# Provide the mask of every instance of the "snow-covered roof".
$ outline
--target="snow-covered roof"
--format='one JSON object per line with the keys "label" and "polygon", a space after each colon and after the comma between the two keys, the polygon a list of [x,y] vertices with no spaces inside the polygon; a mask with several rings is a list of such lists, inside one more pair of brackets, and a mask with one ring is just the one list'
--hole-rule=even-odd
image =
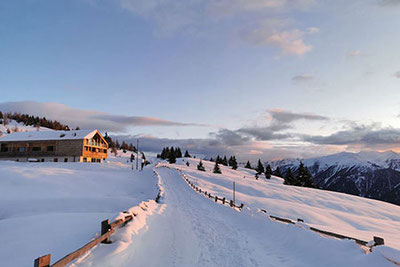
{"label": "snow-covered roof", "polygon": [[0,142],[19,141],[34,141],[55,140],[77,140],[87,138],[92,138],[97,132],[97,130],[81,130],[61,131],[57,131],[49,130],[47,131],[36,131],[20,132],[16,132],[0,137]]}

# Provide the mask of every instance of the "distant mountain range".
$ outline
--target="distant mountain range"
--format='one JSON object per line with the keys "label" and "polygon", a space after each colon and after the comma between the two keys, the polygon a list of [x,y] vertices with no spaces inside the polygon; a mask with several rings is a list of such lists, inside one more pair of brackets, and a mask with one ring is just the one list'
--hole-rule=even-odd
{"label": "distant mountain range", "polygon": [[279,166],[284,175],[289,167],[295,171],[301,161],[308,167],[313,176],[315,182],[320,188],[333,191],[341,192],[364,197],[376,199],[400,205],[400,154],[391,151],[381,152],[363,151],[358,153],[343,152],[326,156],[307,159],[286,159],[277,161],[269,162],[274,169]]}

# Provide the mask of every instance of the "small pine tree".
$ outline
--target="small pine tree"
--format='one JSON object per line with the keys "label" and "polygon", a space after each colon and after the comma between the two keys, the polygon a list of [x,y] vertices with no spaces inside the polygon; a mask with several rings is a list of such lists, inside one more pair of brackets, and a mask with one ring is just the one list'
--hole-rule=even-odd
{"label": "small pine tree", "polygon": [[211,157],[209,161],[212,162],[214,162],[214,159]]}
{"label": "small pine tree", "polygon": [[216,162],[213,170],[213,173],[221,174],[222,173],[220,168],[218,162]]}
{"label": "small pine tree", "polygon": [[245,166],[245,168],[250,169],[252,169],[251,165],[249,161],[248,160]]}
{"label": "small pine tree", "polygon": [[233,160],[233,156],[230,156],[228,160],[228,166],[232,166]]}
{"label": "small pine tree", "polygon": [[136,159],[135,158],[134,154],[131,154],[130,158],[130,162],[132,162]]}
{"label": "small pine tree", "polygon": [[256,170],[258,174],[260,174],[264,172],[264,168],[263,164],[262,164],[260,159],[259,158]]}
{"label": "small pine tree", "polygon": [[203,165],[201,159],[199,163],[197,166],[197,170],[202,171],[206,172],[204,171],[206,171]]}
{"label": "small pine tree", "polygon": [[221,161],[221,164],[225,166],[228,166],[228,161],[225,155],[224,157]]}
{"label": "small pine tree", "polygon": [[231,165],[233,170],[237,170],[238,166],[238,164],[236,160],[235,156],[232,157],[232,161]]}
{"label": "small pine tree", "polygon": [[315,187],[311,174],[308,169],[308,168],[304,166],[303,162],[300,162],[299,169],[298,167],[297,173],[296,180],[294,184],[295,185],[306,187]]}
{"label": "small pine tree", "polygon": [[[169,153],[169,155],[168,160],[170,164],[176,163],[176,160],[175,153],[171,153],[173,152]],[[173,151],[173,148],[170,149]]]}
{"label": "small pine tree", "polygon": [[115,145],[116,149],[120,149],[121,148],[120,145],[119,141],[117,140],[116,139]]}
{"label": "small pine tree", "polygon": [[296,182],[296,180],[290,168],[287,171],[286,175],[284,179],[284,184],[287,185],[294,185]]}
{"label": "small pine tree", "polygon": [[188,166],[189,168],[190,165],[188,161],[186,162],[186,166]]}
{"label": "small pine tree", "polygon": [[277,167],[274,172],[273,175],[275,175],[275,176],[283,178],[282,174],[279,167]]}
{"label": "small pine tree", "polygon": [[184,156],[186,158],[191,158],[191,156],[188,151],[189,150],[186,150]]}
{"label": "small pine tree", "polygon": [[175,151],[176,158],[182,158],[182,153],[180,148],[178,147]]}
{"label": "small pine tree", "polygon": [[272,170],[270,165],[268,163],[265,169],[265,175],[266,179],[270,179],[272,174]]}
{"label": "small pine tree", "polygon": [[314,183],[313,177],[312,176],[307,167],[305,169],[305,182],[304,186],[307,187],[313,188],[317,188],[317,187]]}

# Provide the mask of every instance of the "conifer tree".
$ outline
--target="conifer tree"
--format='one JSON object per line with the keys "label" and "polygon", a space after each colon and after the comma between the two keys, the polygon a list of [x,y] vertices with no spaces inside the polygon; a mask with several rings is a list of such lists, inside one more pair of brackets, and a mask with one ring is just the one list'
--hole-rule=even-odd
{"label": "conifer tree", "polygon": [[116,139],[115,146],[118,150],[119,149],[121,148],[120,145],[119,141],[117,140]]}
{"label": "conifer tree", "polygon": [[268,163],[265,169],[265,175],[266,179],[270,179],[272,174],[272,170],[270,165]]}
{"label": "conifer tree", "polygon": [[284,184],[287,185],[293,185],[295,183],[295,179],[292,172],[290,168],[287,171],[286,175],[284,179]]}
{"label": "conifer tree", "polygon": [[264,172],[264,168],[263,164],[262,164],[260,159],[259,158],[258,163],[256,170],[258,174],[260,174]]}
{"label": "conifer tree", "polygon": [[189,168],[190,164],[187,160],[186,165],[187,166],[188,166]]}
{"label": "conifer tree", "polygon": [[303,162],[300,162],[300,164],[297,173],[296,180],[294,185],[296,185],[306,187],[315,187],[313,181],[311,174],[308,169],[308,168],[304,166]]}
{"label": "conifer tree", "polygon": [[310,172],[306,166],[305,168],[305,182],[304,186],[307,187],[313,188],[317,188],[317,187],[314,183],[313,177],[312,176]]}
{"label": "conifer tree", "polygon": [[228,160],[228,166],[232,166],[233,162],[233,156],[230,156]]}
{"label": "conifer tree", "polygon": [[222,159],[221,159],[219,155],[217,155],[216,162],[216,163],[221,164]]}
{"label": "conifer tree", "polygon": [[186,150],[184,156],[186,158],[191,158],[191,156],[188,151],[189,150]]}
{"label": "conifer tree", "polygon": [[135,159],[135,157],[133,153],[132,153],[130,157],[130,162],[133,162]]}
{"label": "conifer tree", "polygon": [[282,174],[279,167],[277,167],[274,172],[273,174],[276,176],[283,178]]}
{"label": "conifer tree", "polygon": [[214,162],[214,159],[211,157],[209,161],[212,162]]}
{"label": "conifer tree", "polygon": [[232,169],[237,170],[238,166],[238,164],[236,160],[235,156],[232,157],[232,162],[231,163]]}
{"label": "conifer tree", "polygon": [[173,147],[171,148],[172,152],[171,150],[169,154],[168,160],[170,164],[176,163],[176,160],[175,153],[173,153],[174,149],[173,151]]}
{"label": "conifer tree", "polygon": [[249,161],[248,160],[245,166],[245,168],[250,169],[252,169],[251,165]]}
{"label": "conifer tree", "polygon": [[201,160],[200,160],[199,164],[197,166],[197,170],[202,171],[206,172],[204,171],[206,171]]}
{"label": "conifer tree", "polygon": [[176,158],[182,158],[182,153],[180,148],[179,147],[175,150]]}
{"label": "conifer tree", "polygon": [[213,170],[213,173],[221,174],[222,173],[220,168],[218,162],[216,162]]}
{"label": "conifer tree", "polygon": [[226,156],[223,156],[225,157],[221,160],[221,164],[225,166],[228,166],[228,162]]}

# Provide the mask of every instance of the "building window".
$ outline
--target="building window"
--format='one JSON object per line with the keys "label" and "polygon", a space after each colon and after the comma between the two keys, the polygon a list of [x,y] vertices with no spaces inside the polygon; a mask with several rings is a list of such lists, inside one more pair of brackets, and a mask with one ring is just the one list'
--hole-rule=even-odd
{"label": "building window", "polygon": [[32,147],[32,151],[41,151],[41,147]]}
{"label": "building window", "polygon": [[58,162],[58,158],[54,158],[54,162]]}
{"label": "building window", "polygon": [[18,147],[18,152],[25,152],[26,151],[26,147]]}
{"label": "building window", "polygon": [[64,158],[64,162],[68,162],[68,158]]}
{"label": "building window", "polygon": [[54,146],[47,146],[47,151],[54,151]]}
{"label": "building window", "polygon": [[107,150],[105,149],[103,149],[103,153],[107,153]]}
{"label": "building window", "polygon": [[2,144],[0,150],[2,152],[8,152],[8,149],[7,145]]}
{"label": "building window", "polygon": [[93,158],[92,157],[91,162],[97,162],[95,160],[97,159]]}
{"label": "building window", "polygon": [[85,151],[88,151],[90,149],[87,147],[85,147]]}
{"label": "building window", "polygon": [[83,159],[83,162],[87,162],[87,158],[85,156]]}
{"label": "building window", "polygon": [[97,162],[100,163],[101,161],[101,159],[97,159]]}

